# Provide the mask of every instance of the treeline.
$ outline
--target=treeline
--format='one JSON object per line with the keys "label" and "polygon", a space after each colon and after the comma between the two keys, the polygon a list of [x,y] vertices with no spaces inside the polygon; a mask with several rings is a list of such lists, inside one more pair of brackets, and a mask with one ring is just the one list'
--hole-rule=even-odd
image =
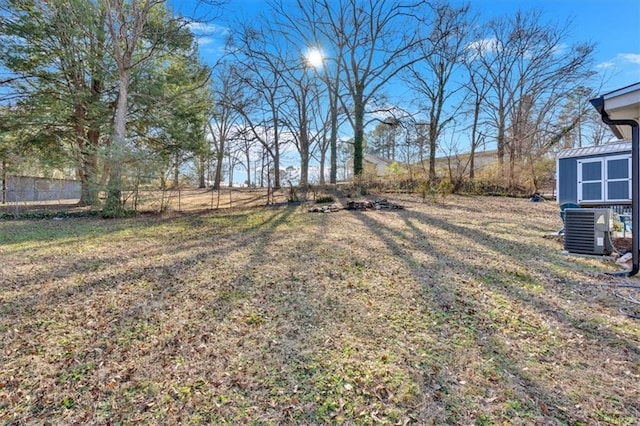
{"label": "treeline", "polygon": [[[108,193],[106,209],[117,214],[121,205],[121,188],[141,184],[178,185],[182,176],[190,173],[200,186],[219,187],[225,178],[232,182],[234,170],[245,169],[247,184],[279,187],[289,175],[282,166],[283,156],[294,152],[299,161],[298,184],[305,186],[313,179],[310,170],[316,170],[320,184],[347,176],[363,176],[364,153],[370,152],[398,162],[421,166],[422,178],[432,182],[443,177],[435,158],[445,155],[459,160],[445,171],[452,183],[477,180],[476,153],[488,146],[495,147],[496,166],[490,178],[507,187],[527,181],[535,188],[538,179],[537,162],[559,147],[595,144],[605,139],[604,127],[591,116],[587,100],[595,96],[593,54],[594,44],[570,42],[571,22],[550,22],[536,9],[484,21],[469,5],[456,6],[443,2],[386,0],[273,0],[263,15],[249,22],[229,21],[223,53],[205,66],[198,50],[197,30],[205,25],[193,17],[177,16],[163,0],[0,0],[1,115],[0,152],[3,173],[62,169],[82,180],[82,204],[96,204],[102,191]],[[208,0],[199,7],[220,13],[219,23],[225,18],[223,5]]]}
{"label": "treeline", "polygon": [[106,210],[118,215],[121,209],[121,189],[133,181],[150,175],[149,169],[162,172],[173,165],[177,169],[181,160],[187,156],[206,155],[205,128],[211,103],[208,85],[210,70],[199,61],[196,42],[186,20],[172,16],[162,1],[81,0],[59,1],[33,1],[12,0],[0,2],[2,44],[0,54],[3,69],[2,90],[2,137],[0,147],[4,173],[16,169],[71,169],[82,182],[81,204],[96,204],[100,190],[108,193]]}

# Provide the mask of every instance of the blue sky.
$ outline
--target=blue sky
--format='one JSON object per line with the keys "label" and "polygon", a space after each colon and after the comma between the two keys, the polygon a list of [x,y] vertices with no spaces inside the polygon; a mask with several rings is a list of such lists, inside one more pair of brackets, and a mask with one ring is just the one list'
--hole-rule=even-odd
{"label": "blue sky", "polygon": [[[570,38],[565,41],[567,45],[583,42],[592,42],[596,44],[595,59],[595,71],[599,74],[594,81],[594,87],[601,86],[598,93],[605,93],[640,81],[640,0],[469,0],[472,12],[479,15],[480,22],[487,21],[495,17],[513,15],[516,11],[536,9],[543,12],[543,22],[555,23],[561,26],[570,20]],[[209,7],[194,0],[175,1],[180,11],[187,16],[194,16],[194,6],[196,15],[203,17],[202,28],[194,28],[199,39],[201,55],[206,62],[213,63],[223,53],[223,41],[229,27],[239,20],[254,20],[259,13],[268,10],[265,0],[231,0],[222,12],[218,11],[218,17],[212,19],[214,13]],[[283,167],[290,163],[297,166],[297,157],[294,153],[291,159],[283,158]],[[464,0],[449,0],[454,5],[464,4]],[[244,172],[236,171],[238,176],[244,180]]]}
{"label": "blue sky", "polygon": [[[544,17],[551,22],[564,23],[567,19],[571,20],[571,39],[566,43],[588,41],[596,43],[596,69],[604,79],[602,91],[607,92],[640,81],[640,0],[470,0],[472,10],[480,15],[482,20],[514,13],[518,10],[538,9],[543,11]],[[203,58],[208,62],[214,61],[220,53],[226,28],[234,21],[240,19],[251,19],[266,9],[266,2],[262,0],[231,0],[215,20],[214,13],[207,4],[197,4],[196,0],[173,2],[186,16],[195,13],[206,21],[207,32],[201,32],[200,46]],[[452,0],[455,5],[463,2],[458,0]]]}
{"label": "blue sky", "polygon": [[610,91],[640,81],[640,0],[537,0],[486,0],[482,1],[473,1],[471,4],[482,9],[484,13],[492,10],[497,14],[514,11],[519,7],[524,8],[538,7],[543,10],[547,18],[553,20],[572,19],[572,33],[574,41],[591,41],[597,44],[596,55],[597,71],[611,77],[604,84],[603,91]]}

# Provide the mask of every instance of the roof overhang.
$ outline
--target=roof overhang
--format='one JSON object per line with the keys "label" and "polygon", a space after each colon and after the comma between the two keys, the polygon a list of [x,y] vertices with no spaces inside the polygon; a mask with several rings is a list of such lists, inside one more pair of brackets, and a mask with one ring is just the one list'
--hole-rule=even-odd
{"label": "roof overhang", "polygon": [[[607,116],[609,120],[615,121],[624,120],[633,120],[640,124],[640,82],[626,87],[604,94],[597,98],[590,100],[590,102],[603,117]],[[616,123],[608,125],[618,139],[632,140],[632,128],[628,125],[622,125]]]}
{"label": "roof overhang", "polygon": [[640,82],[608,93],[589,101],[600,114],[604,123],[610,126],[615,135],[622,139],[630,139],[632,150],[631,154],[632,160],[631,182],[632,186],[631,192],[632,206],[632,269],[621,273],[614,273],[614,275],[621,275],[632,276],[640,271],[640,149]]}

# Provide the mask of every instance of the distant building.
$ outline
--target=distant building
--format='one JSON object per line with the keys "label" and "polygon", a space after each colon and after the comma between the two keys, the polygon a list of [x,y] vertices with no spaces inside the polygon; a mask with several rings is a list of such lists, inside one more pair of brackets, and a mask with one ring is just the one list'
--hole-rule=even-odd
{"label": "distant building", "polygon": [[29,202],[48,201],[71,200],[79,200],[81,193],[81,182],[76,180],[58,179],[43,178],[39,177],[15,176],[7,176],[5,183],[5,192],[2,198],[2,202]]}
{"label": "distant building", "polygon": [[[393,161],[371,154],[365,154],[363,158],[363,167],[365,176],[374,177],[380,177],[386,175],[388,171],[388,166],[392,164]],[[353,176],[353,157],[346,163],[345,178],[350,180]]]}
{"label": "distant building", "polygon": [[383,176],[387,173],[389,165],[393,163],[393,161],[374,155],[369,154],[365,154],[363,161],[363,166],[365,169],[365,171],[370,171],[376,175],[374,176]]}
{"label": "distant building", "polygon": [[[436,173],[441,174],[445,172],[447,175],[450,168],[455,171],[457,176],[468,176],[470,172],[469,164],[471,153],[461,153],[463,154],[458,154],[440,157],[437,157],[435,161],[436,169]],[[497,163],[497,150],[487,150],[487,151],[474,152],[474,170],[477,172],[483,168]],[[425,169],[428,169],[428,160],[424,160],[423,162]]]}

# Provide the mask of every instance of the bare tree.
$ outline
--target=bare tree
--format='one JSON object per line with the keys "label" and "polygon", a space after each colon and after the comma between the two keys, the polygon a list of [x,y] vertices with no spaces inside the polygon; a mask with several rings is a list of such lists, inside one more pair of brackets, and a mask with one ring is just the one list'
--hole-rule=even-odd
{"label": "bare tree", "polygon": [[212,95],[213,95],[211,116],[208,122],[210,136],[213,143],[213,153],[216,163],[215,167],[213,189],[219,189],[221,184],[224,156],[227,149],[227,143],[234,135],[238,128],[240,117],[237,107],[238,100],[244,98],[243,89],[237,78],[237,73],[234,66],[227,62],[220,62],[214,69],[214,76],[212,82]]}
{"label": "bare tree", "polygon": [[614,136],[609,126],[603,123],[602,118],[598,112],[593,108],[589,108],[581,120],[579,126],[582,136],[583,146],[594,145],[600,145],[607,142],[613,138]]}
{"label": "bare tree", "polygon": [[606,142],[605,138],[613,136],[602,121],[601,117],[588,101],[596,96],[601,91],[583,86],[578,88],[568,95],[558,117],[560,144],[558,148],[563,149],[593,145],[597,145]]}
{"label": "bare tree", "polygon": [[340,106],[341,90],[341,77],[342,58],[345,46],[344,42],[335,38],[335,33],[331,25],[327,25],[325,15],[325,3],[317,0],[297,0],[294,7],[288,2],[278,0],[273,2],[276,12],[282,19],[281,25],[282,33],[286,35],[296,43],[299,49],[305,47],[319,56],[323,64],[309,64],[316,72],[315,76],[325,84],[325,90],[320,93],[326,95],[327,116],[314,115],[315,131],[321,133],[320,166],[322,170],[320,180],[324,184],[324,170],[327,148],[330,153],[330,183],[336,183],[337,175],[337,147],[338,131],[342,114]]}
{"label": "bare tree", "polygon": [[469,163],[468,167],[469,173],[469,179],[474,180],[476,167],[475,160],[477,150],[484,145],[485,136],[481,131],[481,117],[482,107],[486,96],[490,88],[489,80],[479,67],[475,67],[473,59],[477,53],[467,47],[467,54],[465,57],[464,63],[468,78],[467,84],[465,84],[468,96],[468,100],[467,104],[471,107],[467,113],[471,114],[472,118],[470,126],[470,144]]}
{"label": "bare tree", "polygon": [[[339,120],[340,61],[336,60],[341,54],[342,46],[338,43],[337,49],[328,58],[322,46],[329,46],[333,37],[326,34],[318,23],[323,21],[323,9],[315,0],[298,0],[295,7],[281,1],[274,2],[274,8],[279,20],[276,31],[288,40],[290,48],[286,54],[290,56],[285,62],[291,66],[283,67],[283,71],[287,74],[284,80],[290,93],[293,104],[286,115],[288,125],[301,158],[300,185],[305,186],[308,182],[309,161],[317,145],[320,152],[321,173],[320,180],[324,184],[324,165],[327,149],[330,149],[331,165],[330,182],[336,183],[337,139]],[[298,68],[294,65],[301,63],[302,67]],[[330,139],[325,138],[328,132]]]}
{"label": "bare tree", "polygon": [[454,119],[464,102],[459,99],[455,104],[452,99],[464,87],[459,84],[452,84],[452,78],[462,63],[469,37],[468,28],[473,26],[468,16],[469,6],[453,7],[446,3],[436,3],[429,6],[432,12],[432,20],[429,33],[420,45],[420,51],[421,60],[412,64],[408,69],[406,81],[422,99],[420,103],[423,110],[428,111],[427,126],[427,138],[429,145],[429,180],[433,182],[436,178],[435,164],[436,154],[440,136],[444,130]]}
{"label": "bare tree", "polygon": [[302,57],[295,53],[288,58],[285,57],[281,68],[284,78],[284,86],[288,92],[286,98],[289,101],[282,104],[283,112],[283,123],[287,128],[300,157],[300,174],[299,185],[305,188],[308,184],[309,163],[314,146],[320,138],[322,132],[311,127],[315,124],[314,117],[324,117],[318,98],[319,89],[317,80],[313,75],[313,71],[306,68]]}
{"label": "bare tree", "polygon": [[304,77],[299,79],[293,78],[287,80],[287,85],[291,90],[292,99],[294,99],[292,106],[294,110],[289,114],[284,115],[287,117],[284,121],[290,132],[294,144],[300,156],[300,174],[299,185],[303,187],[307,186],[309,182],[309,164],[315,143],[319,140],[322,133],[311,129],[310,126],[313,121],[313,117],[319,115],[321,111],[317,111],[318,103],[313,100],[313,90]]}
{"label": "bare tree", "polygon": [[363,160],[365,117],[368,107],[400,71],[418,60],[413,53],[421,41],[418,30],[420,9],[426,3],[421,0],[409,2],[397,0],[314,0],[314,6],[323,17],[316,23],[319,31],[332,41],[335,50],[340,52],[340,56],[336,58],[348,98],[339,98],[353,130],[354,166],[354,174],[359,177],[363,171]]}
{"label": "bare tree", "polygon": [[[327,153],[329,151],[331,156],[334,152],[336,141],[332,138],[337,137],[337,124],[336,127],[336,134],[333,133],[332,127],[327,126],[326,123],[331,123],[333,111],[331,107],[325,110],[325,116],[323,117],[319,115],[311,117],[316,123],[315,127],[317,134],[317,139],[315,149],[312,153],[313,157],[317,151],[319,154],[319,158],[317,158],[319,165],[319,184],[324,185],[326,180],[325,177],[326,172],[325,172]],[[330,183],[336,183],[333,166],[330,162]],[[315,100],[318,104],[318,110],[320,110],[320,96]]]}
{"label": "bare tree", "polygon": [[[257,177],[253,182],[250,174],[257,172],[257,165],[256,159],[259,154],[256,150],[257,141],[252,137],[251,132],[245,128],[240,130],[236,133],[236,137],[231,141],[234,146],[229,148],[230,150],[238,153],[238,157],[242,156],[243,157],[242,161],[238,160],[240,165],[241,165],[245,168],[247,175],[246,183],[248,187],[257,182]],[[256,170],[254,170],[252,164],[256,164],[255,166]]]}
{"label": "bare tree", "polygon": [[274,177],[273,188],[280,188],[280,159],[282,124],[281,106],[287,102],[286,96],[281,54],[284,50],[278,44],[276,35],[267,27],[259,28],[250,24],[238,25],[238,30],[233,33],[229,39],[230,48],[238,65],[236,78],[245,85],[248,90],[243,100],[236,103],[237,108],[256,139],[261,143],[273,161]]}
{"label": "bare tree", "polygon": [[570,22],[563,25],[546,24],[541,22],[541,11],[518,12],[515,16],[491,21],[485,26],[486,32],[479,36],[472,46],[475,50],[474,61],[486,76],[490,88],[485,99],[485,108],[490,114],[496,137],[498,161],[502,167],[506,152],[510,157],[509,184],[513,183],[515,161],[521,155],[523,146],[537,128],[529,124],[546,122],[543,117],[550,118],[562,100],[577,87],[583,84],[590,75],[589,69],[594,47],[590,42],[566,46]]}

